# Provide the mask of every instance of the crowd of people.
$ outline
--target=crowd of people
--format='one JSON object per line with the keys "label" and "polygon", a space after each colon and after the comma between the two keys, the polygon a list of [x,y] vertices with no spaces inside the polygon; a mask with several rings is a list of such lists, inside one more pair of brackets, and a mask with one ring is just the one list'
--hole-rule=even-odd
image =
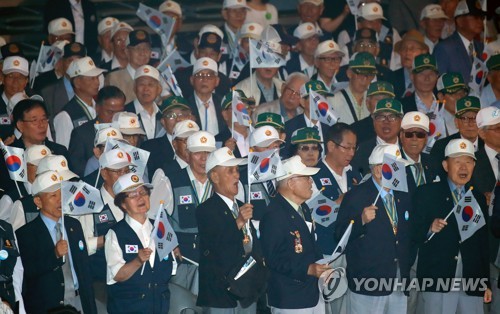
{"label": "crowd of people", "polygon": [[[448,0],[410,2],[401,18],[388,19],[379,1],[364,1],[357,6],[337,0],[298,0],[296,25],[281,25],[277,8],[266,0],[222,0],[220,26],[205,24],[192,42],[183,35],[183,4],[168,0],[154,9],[176,20],[169,38],[163,38],[147,27],[134,27],[111,16],[99,16],[91,0],[47,0],[44,20],[48,46],[59,47],[61,56],[49,71],[40,72],[24,55],[21,43],[0,41],[0,135],[5,162],[0,164],[0,313],[178,313],[179,290],[191,300],[190,311],[201,313],[305,313],[500,313],[500,241],[500,176],[500,35],[500,7],[492,1]],[[82,182],[97,187],[104,207],[100,212],[78,216],[62,215],[62,182]],[[165,212],[179,244],[165,259],[152,239],[157,210]],[[284,64],[256,68],[254,43],[261,41]],[[282,169],[272,179],[261,182],[249,170],[255,153],[272,153],[258,171]],[[338,280],[348,287],[332,300],[323,289],[333,271],[343,274]],[[152,207],[154,189],[164,189],[172,204],[160,209]],[[167,81],[162,61],[175,53],[181,60],[172,66],[175,83]],[[392,190],[385,183],[398,168],[387,164],[387,157],[405,168]],[[312,206],[311,201],[321,194],[336,209]],[[322,109],[334,113],[338,121],[328,124],[318,116]],[[23,150],[22,160],[8,158],[7,148]],[[17,182],[10,175],[26,163],[26,171]],[[388,9],[393,17],[404,1],[393,1]],[[250,126],[234,113],[248,113]],[[333,261],[324,262],[335,252],[343,254]],[[402,179],[407,185],[406,191],[396,188]],[[478,204],[463,209],[463,202]],[[341,240],[350,231],[347,244]]]}

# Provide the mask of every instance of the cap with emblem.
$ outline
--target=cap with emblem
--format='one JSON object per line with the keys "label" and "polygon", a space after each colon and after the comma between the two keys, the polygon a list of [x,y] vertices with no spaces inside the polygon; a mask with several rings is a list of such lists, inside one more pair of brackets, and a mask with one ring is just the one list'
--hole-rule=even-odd
{"label": "cap with emblem", "polygon": [[153,185],[144,182],[141,177],[134,173],[128,173],[120,176],[113,186],[113,192],[115,196],[121,193],[130,192],[135,190],[143,186],[149,189],[153,189]]}
{"label": "cap with emblem", "polygon": [[222,43],[222,38],[218,33],[212,32],[205,32],[200,36],[198,44],[198,48],[201,49],[210,48],[216,51],[216,52],[220,52],[221,47]]}
{"label": "cap with emblem", "polygon": [[351,56],[349,63],[349,69],[357,74],[374,75],[378,74],[377,73],[376,64],[375,59],[373,55],[367,52],[356,52]]}
{"label": "cap with emblem", "polygon": [[280,24],[273,24],[265,27],[262,33],[261,39],[264,41],[280,44],[284,44],[290,46],[295,45],[298,41],[298,39],[290,34],[288,32],[284,26]]}
{"label": "cap with emblem", "polygon": [[410,111],[412,112],[407,112],[404,116],[401,123],[401,128],[407,130],[405,129],[416,128],[420,128],[426,131],[427,132],[429,132],[429,120],[428,116],[418,111]]}
{"label": "cap with emblem", "polygon": [[64,46],[63,53],[63,57],[65,58],[69,58],[73,56],[86,57],[87,55],[87,51],[85,46],[80,43],[76,42],[72,43],[69,43]]}
{"label": "cap with emblem", "polygon": [[55,171],[48,171],[37,175],[33,183],[32,188],[32,194],[35,196],[41,193],[49,193],[57,191],[61,188],[61,177],[59,173]]}
{"label": "cap with emblem", "polygon": [[292,133],[291,139],[291,143],[294,144],[319,143],[321,143],[321,139],[319,133],[319,131],[315,128],[308,127],[304,127],[296,130]]}
{"label": "cap with emblem", "polygon": [[257,116],[257,120],[255,124],[255,128],[259,128],[265,126],[271,126],[277,130],[279,132],[283,132],[284,130],[285,124],[284,119],[280,114],[269,112],[264,112],[266,113],[261,113]]}
{"label": "cap with emblem", "polygon": [[314,36],[318,36],[318,32],[316,26],[310,22],[306,22],[301,24],[296,27],[292,35],[301,40],[306,39],[307,39]]}
{"label": "cap with emblem", "polygon": [[377,35],[375,31],[371,29],[367,28],[363,28],[358,30],[357,30],[354,37],[354,42],[356,42],[362,40],[368,40],[372,42],[377,43]]}
{"label": "cap with emblem", "polygon": [[131,157],[128,153],[118,147],[117,149],[113,149],[103,153],[99,158],[99,162],[100,168],[107,168],[111,169],[116,170],[129,166],[137,166],[131,162]]}
{"label": "cap with emblem", "polygon": [[364,3],[360,6],[359,10],[358,14],[359,13],[358,17],[371,21],[379,19],[383,19],[386,20],[386,19],[383,15],[383,11],[381,6],[380,4],[375,2],[370,2],[372,3]]}
{"label": "cap with emblem", "polygon": [[6,58],[3,62],[3,68],[2,70],[3,74],[18,73],[23,74],[21,75],[28,76],[29,74],[29,66],[28,62],[25,58],[18,56],[11,56]]}
{"label": "cap with emblem", "polygon": [[230,167],[241,165],[244,165],[248,163],[248,158],[236,158],[233,153],[230,149],[226,147],[222,147],[210,153],[207,159],[205,168],[207,173],[211,170],[217,166]]}
{"label": "cap with emblem", "polygon": [[68,169],[68,161],[64,156],[60,155],[50,155],[40,160],[36,173],[37,175],[45,172],[53,170],[58,172],[61,177],[65,180],[69,180],[73,178],[78,178],[78,175]]}
{"label": "cap with emblem", "polygon": [[452,139],[447,145],[445,148],[445,158],[451,157],[452,158],[463,156],[468,156],[473,158],[476,159],[475,154],[475,149],[473,143],[468,140],[464,139]]}
{"label": "cap with emblem", "polygon": [[398,161],[402,161],[406,165],[410,164],[407,160],[403,159],[401,153],[399,146],[395,144],[380,144],[376,146],[375,146],[370,155],[368,161],[370,165],[378,165],[383,163],[384,155],[387,154],[394,158],[396,158]]}
{"label": "cap with emblem", "polygon": [[316,92],[324,96],[332,96],[333,94],[329,92],[328,91],[325,86],[323,82],[318,80],[312,80],[308,82],[301,86],[300,90],[300,94],[301,98],[303,98],[308,97],[311,90]]}
{"label": "cap with emblem", "polygon": [[119,22],[113,26],[110,37],[113,38],[116,33],[123,30],[128,32],[132,32],[134,29],[128,23],[124,22]]}
{"label": "cap with emblem", "polygon": [[[231,106],[233,99],[233,91],[230,91],[230,92],[226,94],[222,100],[221,105],[221,106],[223,110],[227,109]],[[238,93],[241,100],[246,104],[246,103],[248,99],[244,92],[241,90],[239,89],[233,90]]]}
{"label": "cap with emblem", "polygon": [[149,44],[151,47],[151,38],[149,34],[143,30],[134,30],[129,33],[127,38],[126,45],[128,47],[134,47],[140,44],[145,43]]}
{"label": "cap with emblem", "polygon": [[390,98],[386,98],[378,101],[375,108],[373,113],[374,115],[380,112],[389,112],[394,113],[398,115],[403,116],[403,111],[401,102],[399,100]]}
{"label": "cap with emblem", "polygon": [[107,32],[112,30],[115,25],[119,23],[119,20],[113,17],[107,17],[103,19],[98,23],[98,34],[101,35]]}
{"label": "cap with emblem", "polygon": [[466,96],[456,101],[455,110],[455,116],[458,117],[469,111],[471,111],[478,112],[481,108],[480,99],[474,96]]}
{"label": "cap with emblem", "polygon": [[402,39],[394,44],[394,50],[399,53],[400,50],[402,46],[405,42],[412,41],[417,43],[421,48],[422,49],[429,52],[429,48],[425,42],[424,37],[419,31],[415,29],[410,29],[412,30],[408,30],[403,36]]}
{"label": "cap with emblem", "polygon": [[492,56],[487,60],[486,64],[488,69],[488,71],[500,70],[500,54],[497,54]]}
{"label": "cap with emblem", "polygon": [[197,123],[191,120],[185,120],[178,122],[174,127],[172,137],[173,141],[177,138],[187,138],[193,134],[199,131],[200,129]]}
{"label": "cap with emblem", "polygon": [[344,53],[336,42],[332,40],[326,40],[322,42],[321,42],[316,49],[314,54],[315,58],[325,54],[335,53],[339,53],[342,56],[346,55]]}
{"label": "cap with emblem", "polygon": [[159,107],[160,111],[164,114],[167,110],[176,109],[190,110],[189,102],[184,98],[179,96],[171,96],[163,100],[163,101]]}
{"label": "cap with emblem", "polygon": [[12,42],[4,45],[0,47],[0,52],[1,54],[0,59],[5,59],[10,56],[17,56],[24,57],[24,53],[21,48],[21,47],[18,43]]}
{"label": "cap with emblem", "polygon": [[284,142],[280,137],[278,131],[274,127],[267,125],[260,127],[256,129],[251,133],[249,141],[250,147],[255,147],[253,146],[262,147],[267,147],[277,141]]}
{"label": "cap with emblem", "polygon": [[215,137],[211,133],[204,131],[197,131],[188,137],[187,142],[187,148],[191,153],[200,152],[213,152],[216,148],[215,141]]}
{"label": "cap with emblem", "polygon": [[222,39],[223,37],[224,39],[224,34],[220,28],[212,24],[205,24],[200,30],[198,34],[198,37],[201,38],[203,34],[208,33],[214,33],[219,37]]}
{"label": "cap with emblem", "polygon": [[378,95],[386,95],[391,98],[395,98],[394,88],[392,84],[388,82],[384,81],[379,81],[371,83],[368,89],[367,94],[368,97]]}
{"label": "cap with emblem", "polygon": [[444,12],[441,6],[437,4],[429,4],[422,9],[421,13],[420,20],[429,19],[448,19],[448,17]]}
{"label": "cap with emblem", "polygon": [[123,140],[123,137],[121,133],[117,128],[113,127],[108,127],[98,130],[97,132],[94,139],[94,147],[96,147],[100,145],[105,145],[108,138],[110,138],[118,140]]}
{"label": "cap with emblem", "polygon": [[42,159],[48,156],[52,155],[52,153],[48,147],[44,145],[33,145],[31,146],[25,150],[25,157],[26,163],[33,164],[31,165],[37,166],[41,160]]}
{"label": "cap with emblem", "polygon": [[182,10],[180,6],[177,2],[169,0],[164,2],[159,6],[159,11],[163,13],[172,13],[177,15],[180,17],[182,17]]}
{"label": "cap with emblem", "polygon": [[463,79],[461,74],[457,72],[451,72],[449,73],[445,73],[441,75],[438,79],[436,87],[438,92],[445,94],[454,94],[460,90],[464,90],[468,93],[468,88]]}
{"label": "cap with emblem", "polygon": [[480,16],[486,16],[487,12],[483,11],[482,8],[481,1],[477,0],[462,0],[458,2],[454,14],[454,18],[467,15]]}
{"label": "cap with emblem", "polygon": [[203,57],[198,59],[197,59],[193,67],[193,75],[203,70],[210,70],[214,72],[216,74],[218,74],[218,66],[216,62],[212,59],[208,57]]}
{"label": "cap with emblem", "polygon": [[500,109],[493,106],[489,106],[484,108],[479,111],[476,117],[476,121],[478,128],[484,128],[482,127],[492,126],[496,125],[500,123]]}
{"label": "cap with emblem", "polygon": [[277,181],[282,181],[282,180],[296,176],[312,176],[319,172],[320,168],[312,167],[307,167],[302,161],[300,156],[297,155],[283,161],[283,167],[286,174],[283,176],[277,178]]}
{"label": "cap with emblem", "polygon": [[432,70],[436,72],[438,72],[437,63],[435,57],[430,54],[426,53],[419,55],[415,57],[413,61],[412,72],[414,73],[418,73],[422,72],[426,70]]}
{"label": "cap with emblem", "polygon": [[261,35],[263,31],[263,27],[260,24],[256,23],[246,23],[242,25],[238,34],[238,38],[250,38],[258,40],[261,39]]}
{"label": "cap with emblem", "polygon": [[137,114],[129,112],[118,112],[113,115],[112,122],[112,126],[117,129],[123,134],[128,135],[134,135],[138,134],[141,135],[145,135],[145,131],[142,128]]}
{"label": "cap with emblem", "polygon": [[249,9],[249,8],[246,4],[246,0],[224,0],[222,8],[225,9],[230,9],[245,8]]}
{"label": "cap with emblem", "polygon": [[152,78],[157,81],[160,82],[160,75],[159,71],[155,68],[149,65],[144,65],[136,69],[134,80],[136,80],[141,77],[148,77]]}
{"label": "cap with emblem", "polygon": [[93,61],[90,57],[85,57],[75,60],[73,60],[69,66],[66,73],[68,74],[70,78],[75,78],[73,77],[81,76],[94,77],[99,75],[107,71],[97,67]]}
{"label": "cap with emblem", "polygon": [[57,18],[55,19],[50,21],[48,25],[48,33],[49,35],[60,36],[66,34],[74,34],[73,29],[72,23],[69,20],[65,18]]}

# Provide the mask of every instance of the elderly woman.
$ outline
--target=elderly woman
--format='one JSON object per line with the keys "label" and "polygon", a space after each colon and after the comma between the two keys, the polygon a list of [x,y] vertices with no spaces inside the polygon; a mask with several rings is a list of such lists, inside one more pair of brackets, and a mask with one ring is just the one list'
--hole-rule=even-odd
{"label": "elderly woman", "polygon": [[317,129],[309,127],[303,127],[305,128],[298,129],[292,134],[291,141],[291,152],[295,155],[300,156],[302,161],[306,166],[311,167],[315,167],[318,163],[322,150],[321,144],[321,139],[319,133]]}
{"label": "elderly woman", "polygon": [[169,299],[170,295],[168,285],[172,270],[172,259],[160,260],[155,247],[151,240],[153,225],[147,218],[147,214],[150,208],[150,190],[152,186],[143,182],[139,176],[133,173],[129,173],[120,177],[113,186],[115,197],[114,203],[125,213],[125,218],[113,226],[106,235],[105,248],[105,253],[107,264],[108,303],[108,313],[167,313],[169,308]]}

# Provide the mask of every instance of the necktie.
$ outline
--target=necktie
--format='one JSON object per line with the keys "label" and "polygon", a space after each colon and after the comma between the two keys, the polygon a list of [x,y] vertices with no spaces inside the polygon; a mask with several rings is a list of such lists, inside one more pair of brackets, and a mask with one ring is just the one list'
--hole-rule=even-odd
{"label": "necktie", "polygon": [[[65,261],[61,267],[63,272],[64,284],[65,289],[64,290],[64,296],[65,304],[71,304],[74,302],[75,294],[75,287],[72,273],[70,263],[68,258],[66,258]],[[61,240],[62,234],[61,223],[58,222],[55,227],[56,233],[56,243]]]}
{"label": "necktie", "polygon": [[[249,254],[252,250],[252,240],[250,236],[248,234],[251,230],[247,229],[247,224],[245,224],[242,229],[242,232],[244,236],[243,242],[243,246],[245,253],[245,254]],[[232,208],[232,213],[234,218],[237,219],[237,218],[239,214],[239,208],[236,202],[234,202]]]}
{"label": "necktie", "polygon": [[232,209],[232,213],[235,219],[237,218],[239,214],[239,210],[238,206],[236,202],[234,202],[233,205]]}
{"label": "necktie", "polygon": [[474,47],[472,41],[469,44],[468,49],[469,55],[471,62],[472,63],[473,63],[474,57]]}
{"label": "necktie", "polygon": [[301,205],[300,204],[297,210],[297,211],[302,218],[306,221],[306,219],[304,211]]}
{"label": "necktie", "polygon": [[208,113],[209,103],[208,101],[204,103],[205,111],[205,119],[204,130],[207,131],[208,127]]}
{"label": "necktie", "polygon": [[461,192],[458,188],[453,190],[453,195],[452,193],[454,204],[456,205],[461,198]]}
{"label": "necktie", "polygon": [[386,211],[391,223],[394,235],[398,234],[397,233],[398,218],[397,216],[396,207],[394,201],[394,196],[389,193],[387,193],[385,197],[384,196],[385,201],[384,203]]}
{"label": "necktie", "polygon": [[270,180],[266,181],[266,183],[268,191],[269,196],[274,197],[276,194],[276,190],[272,181],[273,180]]}
{"label": "necktie", "polygon": [[497,181],[500,181],[500,153],[496,153],[498,154],[494,157],[497,159],[498,166],[498,170]]}
{"label": "necktie", "polygon": [[411,96],[414,91],[413,83],[411,82],[410,82],[405,91],[403,97],[407,97]]}
{"label": "necktie", "polygon": [[425,184],[425,179],[423,175],[423,168],[421,163],[419,162],[414,164],[415,170],[416,185],[417,187],[421,185]]}

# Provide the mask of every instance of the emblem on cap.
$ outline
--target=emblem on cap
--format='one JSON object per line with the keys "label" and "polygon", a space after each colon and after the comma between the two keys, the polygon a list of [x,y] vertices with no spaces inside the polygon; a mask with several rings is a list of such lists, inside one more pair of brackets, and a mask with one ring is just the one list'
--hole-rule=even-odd
{"label": "emblem on cap", "polygon": [[329,45],[330,48],[334,48],[334,46],[333,42],[330,42]]}
{"label": "emblem on cap", "polygon": [[228,148],[227,153],[229,156],[233,156],[233,152],[229,149]]}
{"label": "emblem on cap", "polygon": [[144,40],[146,37],[146,35],[144,31],[138,31],[136,34],[136,38],[139,40]]}
{"label": "emblem on cap", "polygon": [[400,150],[398,148],[395,153],[396,157],[399,157],[401,154]]}
{"label": "emblem on cap", "polygon": [[20,61],[16,59],[13,61],[13,65],[15,66],[19,66],[20,65]]}
{"label": "emblem on cap", "polygon": [[208,38],[206,39],[209,44],[213,44],[217,42],[217,39],[215,34],[210,34],[206,37]]}
{"label": "emblem on cap", "polygon": [[200,139],[200,142],[204,144],[205,143],[207,142],[207,138],[204,136],[203,135]]}
{"label": "emblem on cap", "polygon": [[117,134],[115,130],[112,130],[111,132],[111,136],[116,136]]}
{"label": "emblem on cap", "polygon": [[464,102],[465,107],[470,107],[472,104],[470,100],[468,100]]}
{"label": "emblem on cap", "polygon": [[378,91],[385,91],[385,86],[383,85],[378,85]]}
{"label": "emblem on cap", "polygon": [[310,31],[314,28],[310,25],[308,25],[307,28],[308,31]]}
{"label": "emblem on cap", "polygon": [[419,120],[420,122],[420,118],[421,119],[419,115],[415,115],[414,117],[414,121],[418,122]]}
{"label": "emblem on cap", "polygon": [[424,58],[423,61],[424,64],[428,64],[430,61],[430,59],[428,58]]}
{"label": "emblem on cap", "polygon": [[378,7],[374,6],[372,10],[374,12],[378,12]]}
{"label": "emblem on cap", "polygon": [[139,181],[139,177],[136,175],[132,175],[131,178],[132,182],[137,183]]}
{"label": "emblem on cap", "polygon": [[316,84],[316,89],[318,90],[322,90],[322,88],[321,84],[317,83],[319,84]]}
{"label": "emblem on cap", "polygon": [[81,48],[80,47],[77,43],[73,43],[70,48],[71,51],[75,53],[80,52]]}
{"label": "emblem on cap", "polygon": [[250,25],[249,28],[250,31],[252,31],[256,28],[252,25]]}
{"label": "emblem on cap", "polygon": [[44,149],[42,149],[40,153],[43,157],[44,156],[47,154],[47,151]]}
{"label": "emblem on cap", "polygon": [[208,66],[209,62],[206,60],[202,62],[203,67],[204,66]]}
{"label": "emblem on cap", "polygon": [[172,3],[171,2],[167,2],[166,6],[169,7],[173,6],[172,5]]}
{"label": "emblem on cap", "polygon": [[106,26],[109,26],[113,23],[109,20],[107,20],[105,23]]}
{"label": "emblem on cap", "polygon": [[452,81],[454,82],[452,83],[456,83],[455,84],[459,82],[459,78],[458,77],[454,77]]}
{"label": "emblem on cap", "polygon": [[367,66],[370,65],[370,60],[366,59],[363,61],[363,64]]}
{"label": "emblem on cap", "polygon": [[121,159],[122,157],[123,159],[123,153],[122,152],[118,152],[117,157]]}
{"label": "emblem on cap", "polygon": [[266,130],[265,133],[266,136],[271,136],[272,132],[270,130]]}
{"label": "emblem on cap", "polygon": [[58,178],[57,175],[53,174],[51,177],[52,182],[53,181],[57,181]]}
{"label": "emblem on cap", "polygon": [[461,150],[462,149],[466,149],[467,145],[465,142],[461,142],[459,146]]}
{"label": "emblem on cap", "polygon": [[386,108],[392,108],[392,103],[389,101],[387,101],[385,105]]}
{"label": "emblem on cap", "polygon": [[17,45],[13,44],[12,43],[9,47],[9,52],[14,53],[18,53],[19,51],[19,47]]}
{"label": "emblem on cap", "polygon": [[143,70],[144,74],[145,72],[146,74],[150,72],[149,68],[145,67]]}
{"label": "emblem on cap", "polygon": [[272,116],[267,116],[266,121],[267,122],[272,122],[273,121]]}
{"label": "emblem on cap", "polygon": [[187,126],[189,128],[193,128],[194,126],[190,121]]}
{"label": "emblem on cap", "polygon": [[61,24],[62,27],[67,27],[67,24],[64,20]]}
{"label": "emblem on cap", "polygon": [[88,63],[90,66],[94,66],[94,62],[91,60],[90,59]]}
{"label": "emblem on cap", "polygon": [[66,161],[62,160],[60,164],[61,164],[61,166],[65,168],[66,167],[67,167]]}
{"label": "emblem on cap", "polygon": [[130,119],[129,124],[132,126],[134,126],[136,122],[135,118],[131,118],[133,119]]}

